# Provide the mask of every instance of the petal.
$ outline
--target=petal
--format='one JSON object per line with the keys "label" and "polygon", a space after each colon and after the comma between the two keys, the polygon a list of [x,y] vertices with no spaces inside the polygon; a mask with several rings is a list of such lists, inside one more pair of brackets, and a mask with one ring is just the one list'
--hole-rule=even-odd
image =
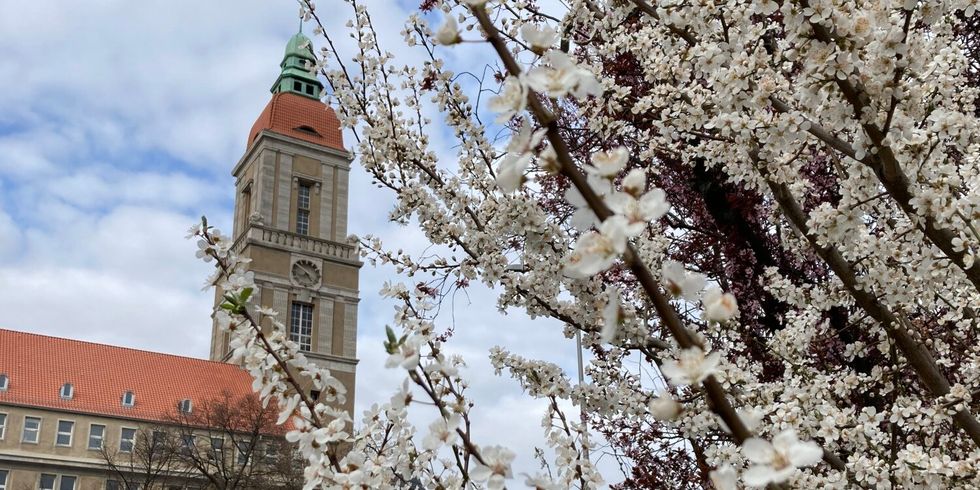
{"label": "petal", "polygon": [[741,447],[742,454],[748,459],[755,463],[769,463],[774,459],[775,451],[772,445],[763,439],[753,437],[744,441]]}
{"label": "petal", "polygon": [[819,445],[812,441],[806,441],[797,443],[789,449],[788,454],[789,459],[795,467],[802,467],[814,465],[821,461],[823,456],[823,451]]}
{"label": "petal", "polygon": [[763,465],[754,465],[744,472],[742,474],[742,479],[745,484],[749,486],[762,487],[773,481],[774,470],[771,466]]}

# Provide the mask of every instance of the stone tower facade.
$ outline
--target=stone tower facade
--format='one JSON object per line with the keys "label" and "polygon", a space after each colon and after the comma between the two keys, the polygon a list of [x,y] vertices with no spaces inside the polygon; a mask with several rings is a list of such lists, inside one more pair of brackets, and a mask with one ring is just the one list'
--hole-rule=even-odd
{"label": "stone tower facade", "polygon": [[[290,39],[281,65],[282,71],[272,88],[272,98],[252,127],[244,155],[234,168],[236,195],[233,239],[235,252],[252,259],[250,266],[257,284],[256,301],[279,312],[279,317],[309,359],[328,369],[347,386],[349,406],[353,404],[356,351],[359,261],[355,245],[347,242],[348,179],[352,155],[344,148],[339,121],[332,109],[319,100],[323,85],[305,69],[305,63],[314,60],[308,48],[309,41],[301,32]],[[228,335],[213,328],[211,354],[212,360],[228,360]]]}

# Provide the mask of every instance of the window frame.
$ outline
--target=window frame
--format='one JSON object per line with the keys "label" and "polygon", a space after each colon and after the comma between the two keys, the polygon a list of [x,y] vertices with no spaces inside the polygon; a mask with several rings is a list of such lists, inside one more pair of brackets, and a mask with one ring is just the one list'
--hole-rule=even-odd
{"label": "window frame", "polygon": [[[121,406],[129,408],[135,406],[135,392],[131,390],[126,390],[123,394],[121,400]],[[126,402],[127,396],[130,398],[129,403]]]}
{"label": "window frame", "polygon": [[[129,454],[133,453],[135,446],[138,432],[138,428],[130,427],[120,427],[119,452]],[[130,443],[130,449],[127,451],[123,450],[123,442],[124,440],[123,435],[125,430],[132,430],[133,434],[131,439],[129,439]]]}
{"label": "window frame", "polygon": [[[72,447],[74,439],[73,434],[74,436],[75,421],[68,419],[58,419],[56,427],[56,436],[53,444],[57,447]],[[63,433],[61,429],[62,422],[70,424],[70,429],[68,433],[68,440],[67,444],[63,444],[59,442],[59,438]]]}
{"label": "window frame", "polygon": [[58,475],[57,482],[57,490],[66,490],[62,488],[64,481],[66,477],[72,479],[72,486],[69,490],[77,490],[79,485],[78,486],[79,479],[77,475]]}
{"label": "window frame", "polygon": [[11,470],[4,468],[0,468],[0,474],[2,474],[2,479],[0,479],[0,490],[8,490],[8,481],[10,477]]}
{"label": "window frame", "polygon": [[[301,352],[311,352],[312,348],[314,315],[314,305],[311,303],[307,303],[299,301],[292,301],[290,305],[289,332],[289,339],[298,344]],[[307,326],[302,323],[304,319],[302,313],[307,310],[309,313]],[[304,333],[304,329],[309,331]]]}
{"label": "window frame", "polygon": [[[32,444],[39,444],[40,439],[40,435],[43,423],[43,417],[24,415],[23,421],[21,443]],[[26,439],[27,429],[27,423],[28,419],[32,419],[37,420],[37,426],[35,430],[34,428],[35,440],[34,441],[30,441]]]}
{"label": "window frame", "polygon": [[[59,397],[63,400],[72,400],[74,396],[75,389],[73,383],[67,382],[60,387],[59,392]],[[66,387],[68,392],[69,393],[65,394]]]}
{"label": "window frame", "polygon": [[[91,423],[90,422],[89,427],[88,437],[86,445],[87,449],[90,450],[99,451],[104,448],[105,443],[105,439],[107,427],[105,424]],[[93,448],[91,444],[92,442],[92,429],[97,426],[102,427],[102,432],[99,438],[100,443],[99,447]]]}
{"label": "window frame", "polygon": [[[179,412],[185,414],[189,414],[193,412],[193,403],[191,399],[186,398],[179,401],[177,407]],[[186,404],[186,409],[184,408]]]}
{"label": "window frame", "polygon": [[[9,418],[9,414],[6,412],[0,412],[0,441],[4,441]],[[1,487],[0,490],[4,490]]]}
{"label": "window frame", "polygon": [[[296,217],[294,225],[295,233],[306,236],[310,236],[310,223],[312,204],[313,184],[304,180],[298,180],[296,192]],[[303,228],[301,231],[301,223]]]}
{"label": "window frame", "polygon": [[186,433],[180,435],[180,443],[179,454],[187,456],[191,454],[193,450],[196,450],[197,448],[196,436],[192,433]]}
{"label": "window frame", "polygon": [[0,373],[0,391],[8,391],[10,383],[10,376],[6,373]]}
{"label": "window frame", "polygon": [[[45,473],[41,472],[43,473],[39,473],[38,480],[38,490],[57,490],[58,484],[58,474],[50,473]],[[44,478],[46,476],[52,477],[52,487],[47,487],[43,486]]]}
{"label": "window frame", "polygon": [[[236,453],[235,458],[236,464],[242,467],[246,466],[252,461],[254,454],[254,450],[255,448],[252,441],[248,439],[240,439],[235,442],[235,447]],[[246,450],[243,450],[243,446]]]}

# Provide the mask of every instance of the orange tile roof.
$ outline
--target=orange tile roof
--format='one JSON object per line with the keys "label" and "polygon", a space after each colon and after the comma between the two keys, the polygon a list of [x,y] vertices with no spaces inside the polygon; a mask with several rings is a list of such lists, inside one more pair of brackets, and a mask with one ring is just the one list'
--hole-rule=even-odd
{"label": "orange tile roof", "polygon": [[[235,399],[251,394],[251,376],[239,366],[224,363],[22,332],[0,329],[0,373],[9,377],[8,389],[0,392],[0,404],[15,404],[102,415],[163,422],[174,413],[179,400],[190,398],[195,407],[227,390]],[[67,382],[75,386],[72,400],[62,400],[59,395],[60,387]],[[124,391],[135,392],[135,406],[122,407],[121,400]]]}
{"label": "orange tile roof", "polygon": [[[251,147],[260,132],[266,130],[296,138],[308,142],[344,151],[340,122],[332,108],[317,100],[288,92],[280,92],[275,94],[254,123],[246,146]],[[310,127],[313,131],[297,129],[302,127]]]}

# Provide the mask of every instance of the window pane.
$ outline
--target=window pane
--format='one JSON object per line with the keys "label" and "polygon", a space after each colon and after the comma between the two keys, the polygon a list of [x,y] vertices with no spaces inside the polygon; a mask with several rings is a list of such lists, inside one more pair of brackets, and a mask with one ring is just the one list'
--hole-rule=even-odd
{"label": "window pane", "polygon": [[299,344],[301,350],[306,351],[311,351],[313,306],[305,303],[294,302],[291,306],[290,331],[290,340]]}
{"label": "window pane", "polygon": [[239,465],[243,465],[247,464],[250,454],[251,449],[250,445],[250,441],[244,440],[237,442],[237,446],[238,452],[237,457],[237,461]]}
{"label": "window pane", "polygon": [[25,442],[36,443],[38,442],[38,434],[41,421],[39,418],[31,417],[25,417],[22,440]]}
{"label": "window pane", "polygon": [[90,426],[90,435],[88,443],[88,448],[95,450],[101,449],[103,443],[104,437],[105,425],[96,425],[94,424]]}
{"label": "window pane", "polygon": [[58,421],[58,430],[56,438],[56,444],[59,445],[67,446],[71,445],[72,434],[73,430],[74,422],[70,421]]}
{"label": "window pane", "polygon": [[297,206],[299,209],[310,210],[310,189],[311,189],[309,185],[300,185],[298,189],[297,202]]}
{"label": "window pane", "polygon": [[[4,414],[0,413],[0,439],[3,439],[5,435],[6,421],[7,416]],[[3,481],[1,480],[0,480],[1,483]]]}
{"label": "window pane", "polygon": [[121,490],[121,486],[119,481],[113,480],[107,480],[106,485],[106,490]]}
{"label": "window pane", "polygon": [[124,428],[121,430],[120,451],[125,452],[132,452],[134,444],[136,430],[129,428]]}
{"label": "window pane", "polygon": [[55,490],[56,475],[46,474],[42,474],[40,477],[40,484],[39,486],[41,490]]}
{"label": "window pane", "polygon": [[299,209],[297,212],[296,232],[297,234],[308,235],[309,233],[309,211],[307,210]]}
{"label": "window pane", "polygon": [[0,470],[0,490],[5,490],[6,488],[8,472],[7,470]]}
{"label": "window pane", "polygon": [[75,490],[76,477],[72,476],[61,476],[61,480],[59,490]]}

